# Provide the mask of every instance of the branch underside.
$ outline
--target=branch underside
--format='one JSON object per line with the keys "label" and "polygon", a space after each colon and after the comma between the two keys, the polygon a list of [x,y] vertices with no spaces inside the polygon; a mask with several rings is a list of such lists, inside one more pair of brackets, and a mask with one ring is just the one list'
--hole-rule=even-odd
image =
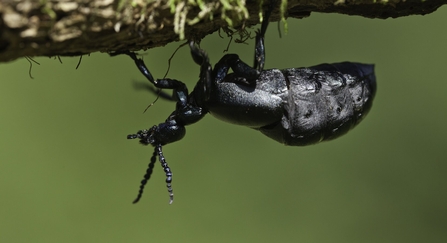
{"label": "branch underside", "polygon": [[[99,51],[104,52],[126,50],[139,50],[162,46],[181,39],[191,39],[198,40],[222,28],[227,28],[230,24],[234,28],[239,30],[260,23],[260,2],[249,0],[229,0],[227,1],[239,5],[229,6],[221,3],[225,1],[209,0],[199,6],[190,5],[189,1],[177,1],[176,5],[168,5],[175,1],[159,0],[119,1],[105,0],[39,1],[40,0],[20,1],[0,1],[0,62],[5,62],[27,56],[75,56]],[[361,16],[369,18],[393,18],[417,14],[425,15],[432,12],[447,2],[446,0],[391,0],[385,1],[375,0],[314,0],[310,1],[288,0],[287,8],[284,12],[284,17],[304,18],[308,16],[313,12],[336,13]],[[281,12],[279,6],[272,12],[271,21],[277,21],[281,19]],[[269,0],[263,0],[262,8],[268,8]]]}

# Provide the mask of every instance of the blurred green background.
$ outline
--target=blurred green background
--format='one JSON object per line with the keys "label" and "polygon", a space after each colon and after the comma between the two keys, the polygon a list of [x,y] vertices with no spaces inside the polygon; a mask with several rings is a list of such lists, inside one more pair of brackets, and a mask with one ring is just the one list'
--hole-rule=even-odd
{"label": "blurred green background", "polygon": [[[79,69],[74,70],[79,58],[62,57],[63,65],[57,59],[35,58],[41,65],[33,65],[33,80],[28,75],[29,63],[24,59],[0,65],[1,80],[0,85],[0,242],[263,242],[447,242],[447,180],[446,176],[447,98],[447,6],[432,14],[395,19],[379,20],[332,14],[315,14],[303,20],[288,19],[289,33],[279,38],[276,23],[271,23],[266,39],[267,56],[266,69],[308,66],[326,62],[353,61],[376,64],[378,90],[372,111],[360,125],[340,139],[308,147],[286,147],[253,130],[225,123],[209,116],[200,122],[187,128],[187,136],[181,141],[164,147],[165,156],[174,173],[175,202],[169,205],[164,181],[165,177],[158,163],[141,201],[132,205],[153,148],[141,146],[134,140],[126,140],[126,135],[162,122],[174,108],[174,104],[160,100],[143,115],[143,110],[156,96],[134,87],[146,81],[127,56],[111,58],[106,54],[95,53],[84,57]],[[199,67],[193,63],[185,46],[173,59],[169,77],[184,80],[191,90],[197,80]],[[143,58],[155,77],[162,77],[166,71],[168,59],[179,43],[147,51]],[[215,34],[205,38],[201,45],[209,54],[212,64],[217,62],[229,41]],[[248,40],[249,45],[231,43],[230,52],[240,54],[242,59],[252,64],[254,40]]]}

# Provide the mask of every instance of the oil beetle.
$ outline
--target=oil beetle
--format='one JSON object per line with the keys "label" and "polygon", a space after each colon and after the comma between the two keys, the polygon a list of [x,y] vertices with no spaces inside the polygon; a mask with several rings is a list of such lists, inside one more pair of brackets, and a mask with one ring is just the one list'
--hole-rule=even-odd
{"label": "oil beetle", "polygon": [[[285,145],[302,146],[333,139],[342,135],[359,123],[370,110],[376,90],[376,83],[373,65],[347,62],[331,64],[323,64],[306,68],[273,69],[263,70],[265,59],[264,37],[272,8],[265,13],[261,28],[256,35],[254,68],[240,60],[237,54],[225,54],[212,69],[206,52],[196,45],[194,41],[189,41],[193,61],[200,66],[200,78],[193,91],[189,94],[185,83],[174,79],[154,79],[142,60],[137,58],[135,53],[128,51],[110,53],[111,56],[125,54],[131,57],[142,74],[159,89],[173,89],[173,99],[177,101],[176,108],[165,121],[146,130],[141,130],[134,134],[128,135],[127,139],[138,139],[141,144],[154,146],[154,151],[144,178],[141,183],[138,195],[133,203],[139,202],[144,188],[152,173],[158,155],[166,176],[166,181],[171,204],[173,200],[172,173],[162,152],[162,146],[182,139],[185,134],[185,126],[195,123],[201,119],[208,113],[227,122],[252,128]],[[230,67],[234,72],[228,74]]]}

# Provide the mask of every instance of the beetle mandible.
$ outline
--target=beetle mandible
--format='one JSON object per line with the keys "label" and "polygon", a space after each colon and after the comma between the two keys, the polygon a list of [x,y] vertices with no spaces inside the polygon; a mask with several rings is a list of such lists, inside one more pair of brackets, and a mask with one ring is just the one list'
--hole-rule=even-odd
{"label": "beetle mandible", "polygon": [[[200,120],[208,113],[227,122],[252,128],[285,145],[302,146],[336,138],[346,133],[363,119],[370,109],[376,90],[376,83],[373,65],[347,62],[331,64],[323,64],[305,68],[272,69],[264,70],[265,54],[264,37],[268,24],[268,19],[273,9],[273,5],[265,14],[261,27],[256,34],[254,66],[252,67],[240,60],[237,54],[225,54],[212,69],[206,51],[199,48],[193,40],[189,42],[193,61],[200,66],[200,78],[191,94],[183,82],[173,79],[154,79],[142,59],[138,59],[135,53],[128,51],[110,53],[111,56],[125,54],[131,57],[142,74],[158,89],[173,89],[173,99],[177,101],[176,108],[165,121],[146,130],[141,130],[134,134],[128,135],[127,139],[138,139],[141,144],[154,146],[154,151],[144,178],[141,183],[138,195],[133,203],[139,202],[145,186],[150,177],[155,163],[158,156],[166,175],[166,181],[171,203],[173,202],[172,173],[162,152],[162,146],[182,139],[185,134],[185,126],[195,123]],[[230,67],[234,72],[228,74]]]}

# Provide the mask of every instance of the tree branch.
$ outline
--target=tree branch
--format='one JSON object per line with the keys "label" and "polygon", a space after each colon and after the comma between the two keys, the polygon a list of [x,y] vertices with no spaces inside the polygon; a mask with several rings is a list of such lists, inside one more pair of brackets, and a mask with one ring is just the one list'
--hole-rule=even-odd
{"label": "tree branch", "polygon": [[[122,0],[118,1],[108,0],[61,0],[57,1],[25,0],[6,0],[0,2],[0,62],[10,61],[25,56],[75,56],[98,51],[105,52],[120,50],[137,50],[166,45],[168,43],[182,39],[194,39],[199,40],[221,28],[232,27],[239,30],[259,23],[260,15],[260,5],[264,9],[269,6],[270,0],[215,0]],[[311,12],[339,13],[374,18],[393,18],[415,14],[425,14],[433,12],[442,5],[447,3],[447,0],[289,0],[286,6],[286,0],[279,0],[272,15],[271,21],[276,21],[284,17],[300,18],[309,16]],[[283,1],[284,11],[280,11],[279,4]]]}

